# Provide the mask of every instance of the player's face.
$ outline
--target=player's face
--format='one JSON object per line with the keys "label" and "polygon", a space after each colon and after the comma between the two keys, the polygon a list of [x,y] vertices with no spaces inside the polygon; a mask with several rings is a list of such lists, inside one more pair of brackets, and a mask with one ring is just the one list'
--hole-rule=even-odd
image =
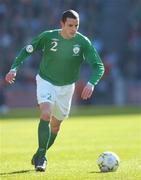
{"label": "player's face", "polygon": [[62,30],[62,35],[66,38],[70,39],[70,38],[74,37],[79,27],[79,19],[67,18],[65,22],[61,22]]}

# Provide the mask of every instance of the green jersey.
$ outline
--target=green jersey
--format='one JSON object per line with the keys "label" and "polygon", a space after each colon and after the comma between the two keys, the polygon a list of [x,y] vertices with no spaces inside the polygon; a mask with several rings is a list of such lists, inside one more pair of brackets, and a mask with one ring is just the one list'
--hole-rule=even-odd
{"label": "green jersey", "polygon": [[102,62],[97,52],[93,46],[92,45],[89,39],[78,32],[76,33],[75,37],[74,37],[70,39],[65,39],[61,36],[60,32],[61,30],[59,29],[57,30],[46,31],[42,33],[37,37],[32,40],[31,44],[24,47],[16,58],[11,68],[11,69],[15,69],[17,70],[27,57],[31,55],[33,53],[38,50],[42,50],[43,54],[42,59],[40,63],[39,70],[39,75],[44,79],[50,82],[55,85],[61,86],[65,85],[70,84],[77,81],[79,77],[79,73],[81,64],[85,61],[89,63],[92,67],[93,72],[90,78],[89,82],[95,85],[96,85],[102,76],[104,72],[104,67]]}

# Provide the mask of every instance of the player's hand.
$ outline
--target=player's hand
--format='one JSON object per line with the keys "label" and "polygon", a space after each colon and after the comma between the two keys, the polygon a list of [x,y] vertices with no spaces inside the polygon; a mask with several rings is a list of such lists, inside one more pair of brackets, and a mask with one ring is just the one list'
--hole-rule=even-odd
{"label": "player's hand", "polygon": [[92,83],[87,83],[87,84],[84,88],[82,92],[81,97],[83,100],[86,100],[90,98],[92,94],[94,89],[94,85],[90,84]]}
{"label": "player's hand", "polygon": [[16,75],[16,71],[15,70],[11,70],[6,74],[5,79],[6,81],[11,84],[14,83]]}

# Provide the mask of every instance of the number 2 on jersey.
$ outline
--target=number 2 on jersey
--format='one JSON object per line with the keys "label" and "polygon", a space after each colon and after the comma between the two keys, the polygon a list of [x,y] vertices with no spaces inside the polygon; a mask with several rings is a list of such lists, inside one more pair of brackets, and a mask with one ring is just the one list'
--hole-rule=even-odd
{"label": "number 2 on jersey", "polygon": [[57,47],[58,43],[55,41],[54,41],[50,44],[52,44],[52,48],[51,46],[50,50],[56,52],[57,51]]}

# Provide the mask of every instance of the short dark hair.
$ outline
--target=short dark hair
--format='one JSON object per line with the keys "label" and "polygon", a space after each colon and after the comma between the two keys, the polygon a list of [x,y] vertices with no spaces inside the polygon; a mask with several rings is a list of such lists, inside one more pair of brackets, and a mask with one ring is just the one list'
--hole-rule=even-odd
{"label": "short dark hair", "polygon": [[66,10],[68,11],[64,11],[62,15],[61,21],[64,22],[65,22],[67,18],[79,19],[79,15],[76,11],[72,10]]}

